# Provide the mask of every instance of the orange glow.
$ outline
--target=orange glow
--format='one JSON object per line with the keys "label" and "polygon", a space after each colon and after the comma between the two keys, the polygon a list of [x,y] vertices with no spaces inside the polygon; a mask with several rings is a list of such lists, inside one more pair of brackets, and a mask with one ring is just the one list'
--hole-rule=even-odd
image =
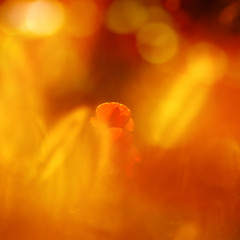
{"label": "orange glow", "polygon": [[98,28],[100,24],[100,13],[98,8],[94,1],[90,0],[79,1],[75,0],[71,1],[67,8],[66,21],[66,28],[69,33],[77,37],[86,37],[90,36],[95,33]]}
{"label": "orange glow", "polygon": [[183,240],[239,240],[240,219],[240,47],[240,6],[237,0],[230,3],[223,0],[206,1],[198,0],[6,0],[0,2],[0,240]]}
{"label": "orange glow", "polygon": [[[232,139],[212,139],[212,142],[207,142],[203,152],[199,153],[199,155],[194,163],[194,172],[198,177],[202,179],[202,181],[211,186],[216,186],[221,187],[226,189],[230,188],[235,181],[238,175],[236,169],[238,169],[240,165],[239,155],[240,153],[240,148],[238,143]],[[217,152],[215,151],[216,147],[218,150]]]}
{"label": "orange glow", "polygon": [[199,226],[198,228],[197,224],[193,223],[184,223],[179,229],[176,234],[174,238],[174,240],[181,240],[183,239],[194,240],[198,239],[199,235]]}

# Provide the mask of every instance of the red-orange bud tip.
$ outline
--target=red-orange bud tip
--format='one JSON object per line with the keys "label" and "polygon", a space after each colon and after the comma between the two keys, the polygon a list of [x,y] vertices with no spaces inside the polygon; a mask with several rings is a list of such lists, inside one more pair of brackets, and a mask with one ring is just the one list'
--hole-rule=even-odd
{"label": "red-orange bud tip", "polygon": [[96,109],[96,114],[98,121],[106,123],[109,127],[120,128],[125,128],[127,125],[127,130],[129,130],[131,131],[133,127],[133,123],[132,119],[130,123],[129,123],[131,115],[131,110],[130,112],[129,108],[122,104],[115,102],[105,102],[107,103],[100,104]]}

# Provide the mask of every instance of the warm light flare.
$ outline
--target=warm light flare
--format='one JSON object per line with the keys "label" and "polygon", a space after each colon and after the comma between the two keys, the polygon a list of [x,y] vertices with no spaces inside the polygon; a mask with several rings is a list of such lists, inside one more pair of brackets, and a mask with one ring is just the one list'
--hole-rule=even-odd
{"label": "warm light flare", "polygon": [[[160,102],[152,117],[152,135],[155,143],[157,143],[164,147],[173,147],[179,139],[181,139],[196,115],[197,115],[204,103],[212,84],[223,74],[226,67],[227,60],[226,56],[220,49],[217,55],[211,52],[213,48],[211,44],[206,44],[200,43],[195,46],[190,53],[188,64],[184,73],[180,76],[179,76],[169,92]],[[217,51],[215,47],[213,51]]]}
{"label": "warm light flare", "polygon": [[188,60],[190,64],[188,66],[188,72],[189,76],[194,76],[195,81],[198,81],[203,83],[204,84],[211,84],[225,74],[228,66],[228,58],[225,52],[213,44],[209,43],[202,42],[197,44],[192,47],[188,56]]}

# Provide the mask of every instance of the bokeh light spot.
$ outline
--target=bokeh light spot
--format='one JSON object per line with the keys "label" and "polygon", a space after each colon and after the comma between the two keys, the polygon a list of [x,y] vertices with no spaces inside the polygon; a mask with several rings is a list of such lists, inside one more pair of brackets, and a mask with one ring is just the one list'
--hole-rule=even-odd
{"label": "bokeh light spot", "polygon": [[14,1],[8,1],[2,5],[0,10],[1,24],[3,31],[9,35],[17,34],[30,37],[38,37],[49,36],[54,34],[58,32],[62,26],[65,16],[64,10],[62,6],[59,2],[55,1],[48,1],[40,0],[38,1],[24,1],[20,2]]}
{"label": "bokeh light spot", "polygon": [[172,59],[176,54],[178,50],[178,38],[176,32],[168,25],[163,23],[156,22],[145,25],[141,28],[137,35],[137,43],[140,55],[147,61],[153,63],[158,64],[166,62]]}
{"label": "bokeh light spot", "polygon": [[147,8],[148,16],[147,23],[158,22],[162,23],[169,24],[171,25],[173,21],[171,16],[167,11],[160,7],[152,6],[151,6]]}
{"label": "bokeh light spot", "polygon": [[30,3],[29,8],[28,8],[25,21],[26,27],[30,34],[45,36],[55,34],[61,27],[64,21],[64,11],[62,6],[56,1],[38,1]]}
{"label": "bokeh light spot", "polygon": [[107,25],[110,30],[115,33],[121,34],[125,34],[134,32],[138,30],[144,23],[147,19],[147,12],[145,7],[139,1],[119,0],[118,0],[113,2],[111,6],[109,7],[107,17]]}

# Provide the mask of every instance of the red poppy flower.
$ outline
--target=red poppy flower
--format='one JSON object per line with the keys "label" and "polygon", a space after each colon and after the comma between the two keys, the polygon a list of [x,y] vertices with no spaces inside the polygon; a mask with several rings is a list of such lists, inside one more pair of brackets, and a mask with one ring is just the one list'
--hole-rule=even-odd
{"label": "red poppy flower", "polygon": [[139,154],[136,148],[133,143],[132,132],[134,125],[133,119],[131,117],[131,112],[128,107],[122,104],[115,102],[107,102],[99,105],[96,109],[96,118],[91,119],[92,124],[97,127],[99,123],[100,124],[104,124],[108,127],[107,132],[108,130],[109,135],[112,146],[112,157],[116,163],[124,169],[128,176],[131,176],[134,163],[140,160]]}
{"label": "red poppy flower", "polygon": [[96,116],[98,121],[102,123],[105,123],[108,127],[119,128],[123,128],[127,130],[132,131],[133,129],[133,121],[131,117],[131,112],[128,107],[122,104],[115,102],[108,102],[101,104],[97,107],[96,112]]}

